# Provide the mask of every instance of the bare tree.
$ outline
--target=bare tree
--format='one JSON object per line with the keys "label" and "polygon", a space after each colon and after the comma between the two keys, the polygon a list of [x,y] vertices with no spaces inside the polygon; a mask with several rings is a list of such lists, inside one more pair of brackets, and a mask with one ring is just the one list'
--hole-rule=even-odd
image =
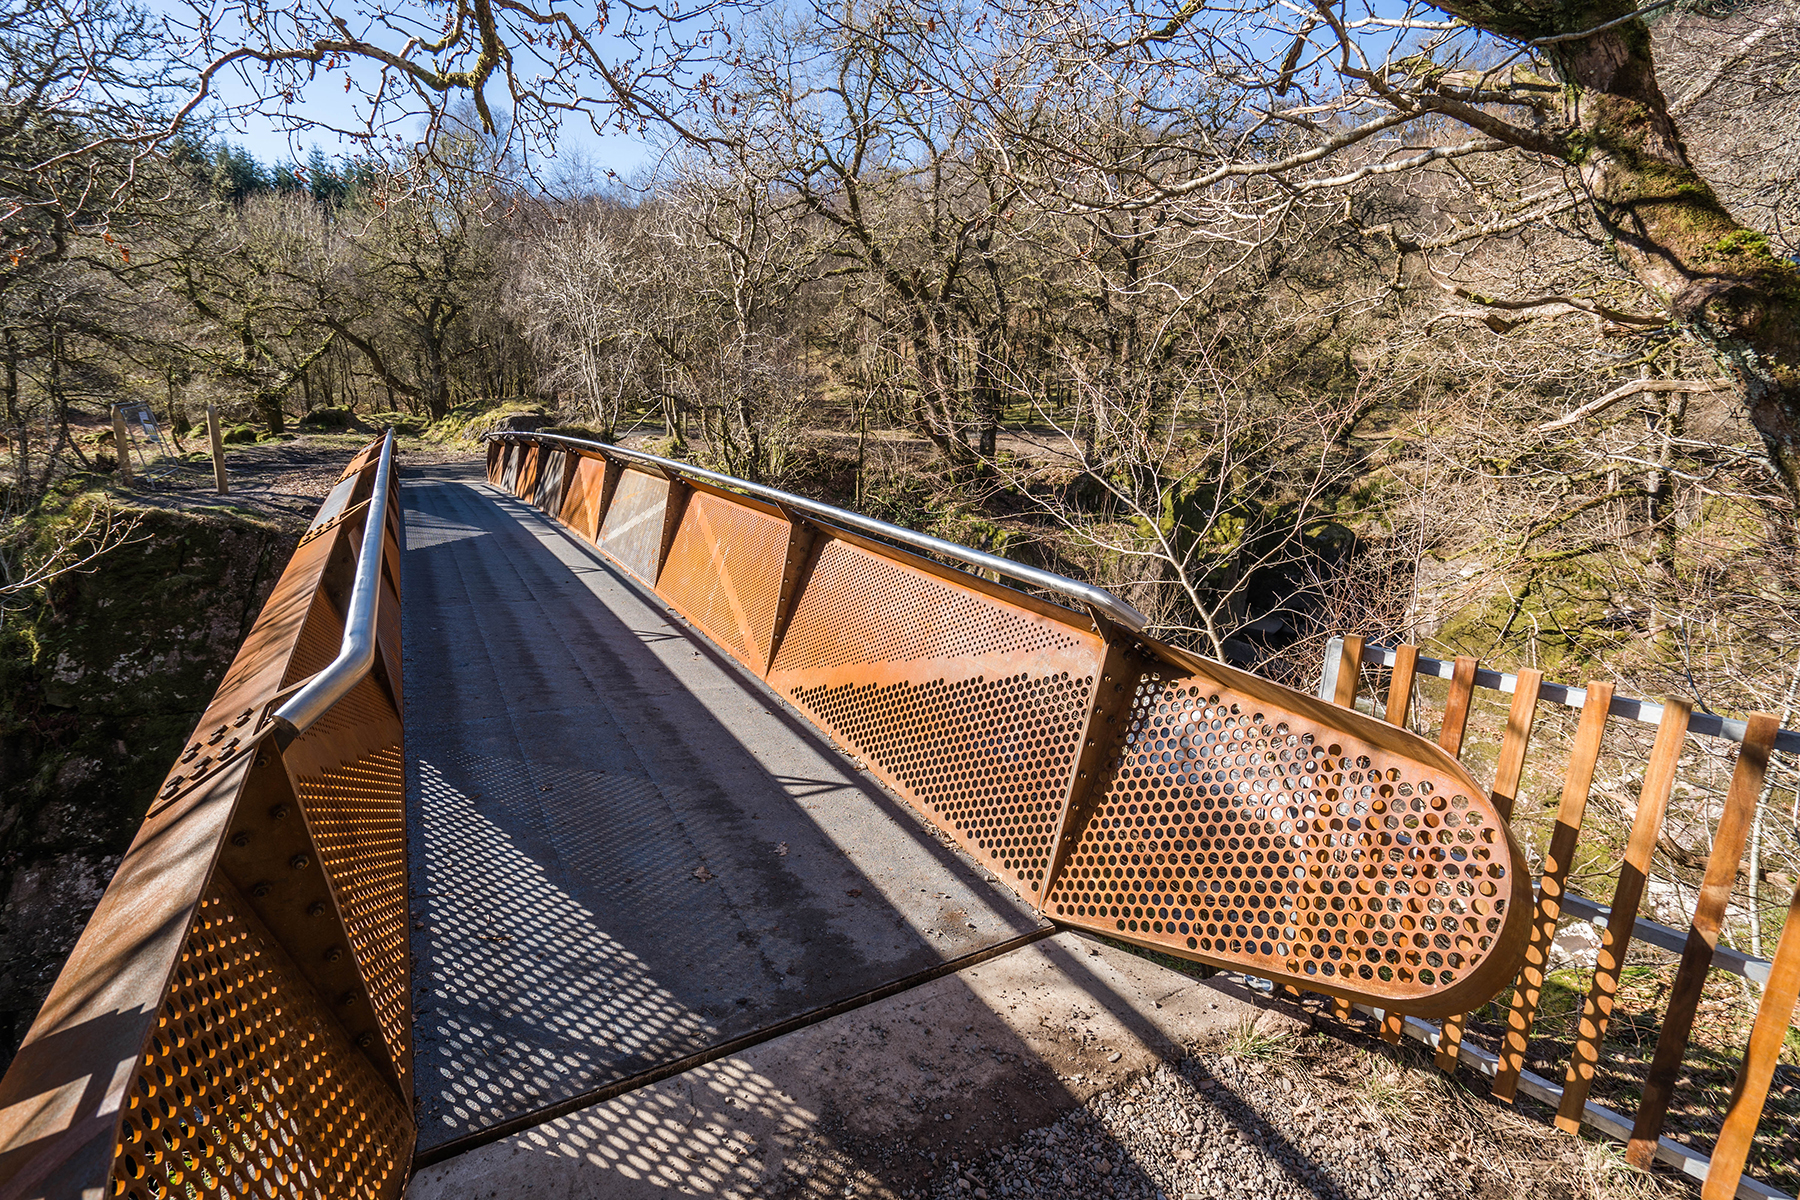
{"label": "bare tree", "polygon": [[642,230],[640,215],[628,206],[601,198],[561,206],[551,219],[534,224],[515,263],[509,299],[520,315],[522,329],[547,365],[542,379],[549,388],[573,390],[579,397],[577,413],[609,441],[614,439],[628,405],[642,402],[649,394],[646,377],[651,339],[637,308],[650,245]]}

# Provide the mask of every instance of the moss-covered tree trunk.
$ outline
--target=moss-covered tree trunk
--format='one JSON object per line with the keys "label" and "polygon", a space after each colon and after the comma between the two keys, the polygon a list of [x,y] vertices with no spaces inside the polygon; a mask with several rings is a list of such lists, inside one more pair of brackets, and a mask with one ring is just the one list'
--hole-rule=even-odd
{"label": "moss-covered tree trunk", "polygon": [[[1626,264],[1667,306],[1670,312],[1708,342],[1736,375],[1745,396],[1747,410],[1789,492],[1800,497],[1800,267],[1775,255],[1764,236],[1735,220],[1691,164],[1657,80],[1648,28],[1634,17],[1603,31],[1546,45],[1569,90],[1569,127],[1556,142],[1564,159],[1578,168],[1600,218],[1607,225]],[[1638,6],[1629,0],[1569,4],[1545,0],[1439,0],[1439,7],[1489,32],[1526,41],[1579,33],[1627,16]]]}

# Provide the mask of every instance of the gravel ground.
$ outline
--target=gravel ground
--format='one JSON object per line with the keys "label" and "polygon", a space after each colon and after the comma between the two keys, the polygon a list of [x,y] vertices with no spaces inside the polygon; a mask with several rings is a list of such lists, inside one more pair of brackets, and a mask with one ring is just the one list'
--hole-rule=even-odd
{"label": "gravel ground", "polygon": [[1338,1027],[1301,1039],[1242,1041],[1225,1052],[1196,1054],[1095,1097],[1054,1124],[1031,1132],[974,1163],[950,1162],[923,1193],[932,1200],[1019,1200],[1030,1197],[1106,1197],[1115,1200],[1202,1200],[1249,1197],[1373,1200],[1471,1196],[1491,1200],[1521,1195],[1553,1198],[1691,1196],[1695,1190],[1677,1176],[1632,1172],[1612,1144],[1564,1136],[1549,1125],[1548,1113],[1515,1112],[1445,1077],[1413,1046],[1390,1047],[1350,1027]]}

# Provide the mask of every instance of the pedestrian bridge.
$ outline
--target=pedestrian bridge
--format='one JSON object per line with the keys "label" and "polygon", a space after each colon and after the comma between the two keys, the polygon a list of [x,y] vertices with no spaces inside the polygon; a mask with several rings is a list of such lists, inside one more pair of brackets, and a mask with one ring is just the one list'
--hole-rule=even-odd
{"label": "pedestrian bridge", "polygon": [[[0,1196],[398,1195],[414,1169],[946,975],[1063,929],[1081,930],[1377,1010],[1397,1037],[1411,1023],[1458,1063],[1459,1018],[1541,964],[1562,888],[1554,860],[1537,892],[1509,823],[1511,790],[1477,784],[1448,749],[1353,708],[1356,646],[1331,704],[1156,641],[1132,607],[1100,589],[804,499],[633,451],[533,434],[492,439],[487,464],[396,470],[391,434],[358,453],[326,500],[147,817],[0,1089]],[[1747,1134],[1718,1150],[1708,1195],[1738,1192]],[[1501,1083],[1520,1088],[1520,1063],[1463,1047]],[[1704,1177],[1708,1159],[1660,1146],[1654,1125],[1644,1145]],[[1591,1061],[1571,1065],[1572,1120],[1583,1117]],[[1795,986],[1799,950],[1777,959],[1769,994]],[[1746,1059],[1750,1131],[1761,1109],[1756,1048]],[[1737,732],[1765,761],[1773,727]],[[1632,936],[1635,895],[1623,912],[1617,955]],[[1454,667],[1465,712],[1475,672]]]}

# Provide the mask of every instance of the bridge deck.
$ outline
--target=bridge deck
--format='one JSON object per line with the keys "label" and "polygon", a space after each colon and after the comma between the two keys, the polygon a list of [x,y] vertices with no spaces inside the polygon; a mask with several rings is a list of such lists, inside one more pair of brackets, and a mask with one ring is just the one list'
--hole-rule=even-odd
{"label": "bridge deck", "polygon": [[1039,919],[751,677],[616,568],[535,510],[484,483],[479,466],[412,469],[405,477],[404,629],[420,1149],[425,1153],[644,1076],[696,1053],[734,1043],[1041,930]]}

